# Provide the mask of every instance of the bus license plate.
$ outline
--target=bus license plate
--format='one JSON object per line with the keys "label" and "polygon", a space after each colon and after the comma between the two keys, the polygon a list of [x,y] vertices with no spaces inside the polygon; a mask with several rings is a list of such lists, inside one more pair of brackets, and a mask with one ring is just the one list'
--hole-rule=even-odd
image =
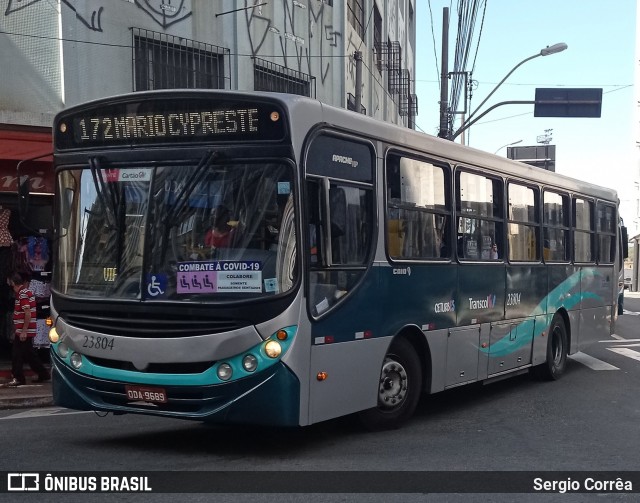
{"label": "bus license plate", "polygon": [[167,403],[167,397],[164,388],[130,385],[125,386],[128,401],[144,401],[154,403]]}

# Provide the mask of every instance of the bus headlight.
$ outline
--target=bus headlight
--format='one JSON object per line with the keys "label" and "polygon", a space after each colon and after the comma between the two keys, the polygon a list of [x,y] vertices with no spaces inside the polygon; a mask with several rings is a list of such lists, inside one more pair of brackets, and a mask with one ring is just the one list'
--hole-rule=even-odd
{"label": "bus headlight", "polygon": [[232,368],[228,363],[223,363],[218,367],[217,372],[217,374],[220,380],[225,381],[229,380],[232,376],[233,373]]}
{"label": "bus headlight", "polygon": [[264,349],[266,354],[271,358],[277,358],[281,355],[282,348],[279,342],[274,340],[269,340],[265,345]]}
{"label": "bus headlight", "polygon": [[69,350],[68,346],[64,343],[60,343],[57,348],[58,353],[62,358],[66,358],[68,356]]}
{"label": "bus headlight", "polygon": [[256,357],[252,354],[248,354],[243,357],[242,363],[243,367],[247,372],[251,372],[255,371],[258,365],[258,361]]}
{"label": "bus headlight", "polygon": [[56,343],[58,342],[60,337],[55,327],[52,327],[49,332],[49,339],[51,343]]}
{"label": "bus headlight", "polygon": [[75,369],[79,369],[82,365],[82,355],[74,352],[71,356],[70,359],[71,364]]}

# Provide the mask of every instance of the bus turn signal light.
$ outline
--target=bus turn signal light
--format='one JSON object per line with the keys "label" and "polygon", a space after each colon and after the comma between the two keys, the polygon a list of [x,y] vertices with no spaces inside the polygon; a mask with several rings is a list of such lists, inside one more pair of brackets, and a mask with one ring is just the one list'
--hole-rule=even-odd
{"label": "bus turn signal light", "polygon": [[327,379],[328,375],[326,372],[322,371],[317,373],[317,380],[319,381],[323,381]]}
{"label": "bus turn signal light", "polygon": [[277,339],[282,341],[287,340],[288,336],[287,332],[286,331],[281,329],[282,330],[278,330],[276,334]]}

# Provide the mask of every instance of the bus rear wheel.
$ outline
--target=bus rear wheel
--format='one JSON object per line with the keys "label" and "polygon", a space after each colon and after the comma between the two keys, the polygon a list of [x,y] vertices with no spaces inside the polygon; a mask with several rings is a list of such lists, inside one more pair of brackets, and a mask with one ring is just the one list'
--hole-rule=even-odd
{"label": "bus rear wheel", "polygon": [[360,422],[369,430],[380,430],[396,428],[411,417],[417,405],[422,390],[422,371],[420,361],[413,346],[403,337],[393,342],[383,361],[378,387],[378,403],[376,407],[359,413]]}
{"label": "bus rear wheel", "polygon": [[546,362],[534,368],[536,377],[545,380],[558,380],[565,370],[568,351],[568,339],[565,324],[561,316],[555,315],[550,328],[547,344]]}

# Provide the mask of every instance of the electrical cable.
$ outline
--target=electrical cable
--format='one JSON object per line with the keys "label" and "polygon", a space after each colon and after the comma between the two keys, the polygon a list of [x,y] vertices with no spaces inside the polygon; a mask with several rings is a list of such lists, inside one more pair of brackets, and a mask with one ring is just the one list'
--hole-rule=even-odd
{"label": "electrical cable", "polygon": [[437,78],[436,82],[437,82],[440,90],[441,83],[440,80],[440,73],[436,45],[434,26],[433,19],[433,14],[431,6],[431,0],[428,0],[428,4],[430,16],[430,20],[432,37],[433,42],[434,58],[436,70]]}

